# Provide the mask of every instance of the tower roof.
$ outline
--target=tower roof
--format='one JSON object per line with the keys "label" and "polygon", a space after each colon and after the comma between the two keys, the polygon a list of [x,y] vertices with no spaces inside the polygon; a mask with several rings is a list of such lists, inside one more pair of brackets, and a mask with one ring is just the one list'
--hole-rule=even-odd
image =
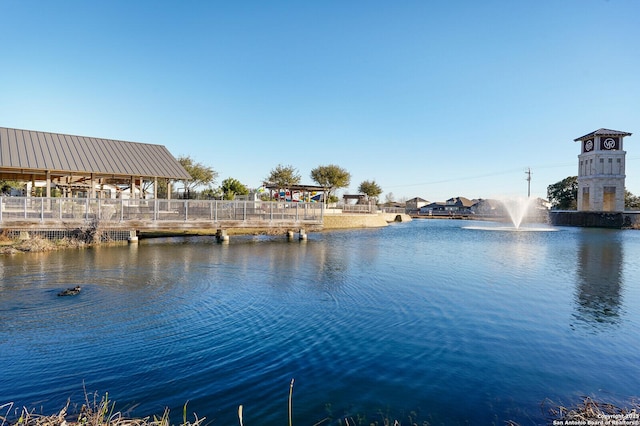
{"label": "tower roof", "polygon": [[614,137],[618,136],[620,137],[631,136],[632,133],[614,130],[601,128],[578,138],[574,139],[574,141],[583,141],[592,138],[596,136],[607,136]]}

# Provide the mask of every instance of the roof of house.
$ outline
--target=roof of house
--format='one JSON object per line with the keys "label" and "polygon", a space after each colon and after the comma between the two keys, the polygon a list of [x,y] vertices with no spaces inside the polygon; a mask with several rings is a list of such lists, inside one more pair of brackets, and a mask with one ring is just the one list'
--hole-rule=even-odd
{"label": "roof of house", "polygon": [[447,203],[443,202],[432,202],[427,205],[420,208],[423,209],[427,209],[435,207],[445,207]]}
{"label": "roof of house", "polygon": [[483,205],[487,205],[491,207],[495,207],[503,205],[502,201],[495,199],[479,199],[475,204],[475,206]]}
{"label": "roof of house", "polygon": [[476,201],[470,200],[464,197],[456,197],[448,199],[446,203],[449,205],[457,205],[467,207],[474,205]]}
{"label": "roof of house", "polygon": [[428,203],[428,200],[426,200],[422,198],[418,197],[415,197],[406,201],[408,202],[424,202]]}
{"label": "roof of house", "polygon": [[592,138],[596,136],[609,136],[614,137],[619,136],[623,137],[632,135],[632,133],[614,130],[601,128],[578,138],[574,139],[574,141],[583,141]]}
{"label": "roof of house", "polygon": [[129,177],[133,176],[178,179],[190,179],[190,175],[164,146],[107,139],[0,127],[0,167],[2,176],[12,175],[19,176],[49,172],[60,174],[90,174],[119,177]]}

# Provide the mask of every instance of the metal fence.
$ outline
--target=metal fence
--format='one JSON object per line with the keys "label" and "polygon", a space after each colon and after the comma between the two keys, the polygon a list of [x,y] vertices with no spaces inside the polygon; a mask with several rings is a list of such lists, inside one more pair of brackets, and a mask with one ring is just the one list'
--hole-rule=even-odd
{"label": "metal fence", "polygon": [[77,198],[2,197],[0,199],[0,223],[23,221],[87,221],[96,220],[108,222],[118,222],[134,220],[157,221],[193,221],[200,220],[217,222],[222,221],[322,221],[325,206],[321,203],[253,201],[196,200],[136,199],[99,199]]}
{"label": "metal fence", "polygon": [[398,207],[383,207],[379,210],[383,213],[400,214],[404,214],[407,212],[406,208]]}
{"label": "metal fence", "polygon": [[375,213],[379,210],[375,204],[337,204],[337,208],[341,209],[345,213],[357,213],[370,214]]}
{"label": "metal fence", "polygon": [[[16,239],[24,236],[33,237],[37,237],[50,240],[77,239],[82,236],[84,230],[76,228],[51,228],[43,229],[21,228],[13,228],[4,231],[4,235],[10,238]],[[115,229],[102,229],[95,235],[100,242],[105,242],[128,241],[131,236],[131,230]]]}

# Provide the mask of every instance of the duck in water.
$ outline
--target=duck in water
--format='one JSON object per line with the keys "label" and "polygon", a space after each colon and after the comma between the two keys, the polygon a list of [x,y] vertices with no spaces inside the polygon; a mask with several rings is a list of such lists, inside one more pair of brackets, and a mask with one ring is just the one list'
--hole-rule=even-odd
{"label": "duck in water", "polygon": [[76,295],[81,292],[81,287],[79,286],[77,286],[73,288],[69,288],[59,293],[58,292],[58,296],[71,296]]}

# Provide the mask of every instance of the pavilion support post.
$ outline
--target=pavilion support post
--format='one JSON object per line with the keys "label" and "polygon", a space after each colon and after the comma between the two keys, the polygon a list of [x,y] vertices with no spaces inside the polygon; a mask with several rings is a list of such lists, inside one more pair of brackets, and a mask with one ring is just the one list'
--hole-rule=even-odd
{"label": "pavilion support post", "polygon": [[51,175],[49,170],[47,170],[46,173],[46,189],[47,207],[48,212],[51,208]]}
{"label": "pavilion support post", "polygon": [[135,199],[135,194],[136,184],[135,179],[132,175],[130,178],[130,199]]}
{"label": "pavilion support post", "polygon": [[168,178],[167,180],[167,200],[171,200],[172,186],[171,182]]}
{"label": "pavilion support post", "polygon": [[154,189],[154,199],[156,199],[157,201],[158,195],[158,178],[156,177],[154,177],[154,185],[153,183]]}
{"label": "pavilion support post", "polygon": [[89,185],[90,185],[88,197],[92,199],[96,198],[95,183],[95,177],[93,173],[91,173],[90,176],[90,181]]}
{"label": "pavilion support post", "polygon": [[46,173],[46,197],[49,198],[51,197],[51,176],[50,171],[47,170]]}

